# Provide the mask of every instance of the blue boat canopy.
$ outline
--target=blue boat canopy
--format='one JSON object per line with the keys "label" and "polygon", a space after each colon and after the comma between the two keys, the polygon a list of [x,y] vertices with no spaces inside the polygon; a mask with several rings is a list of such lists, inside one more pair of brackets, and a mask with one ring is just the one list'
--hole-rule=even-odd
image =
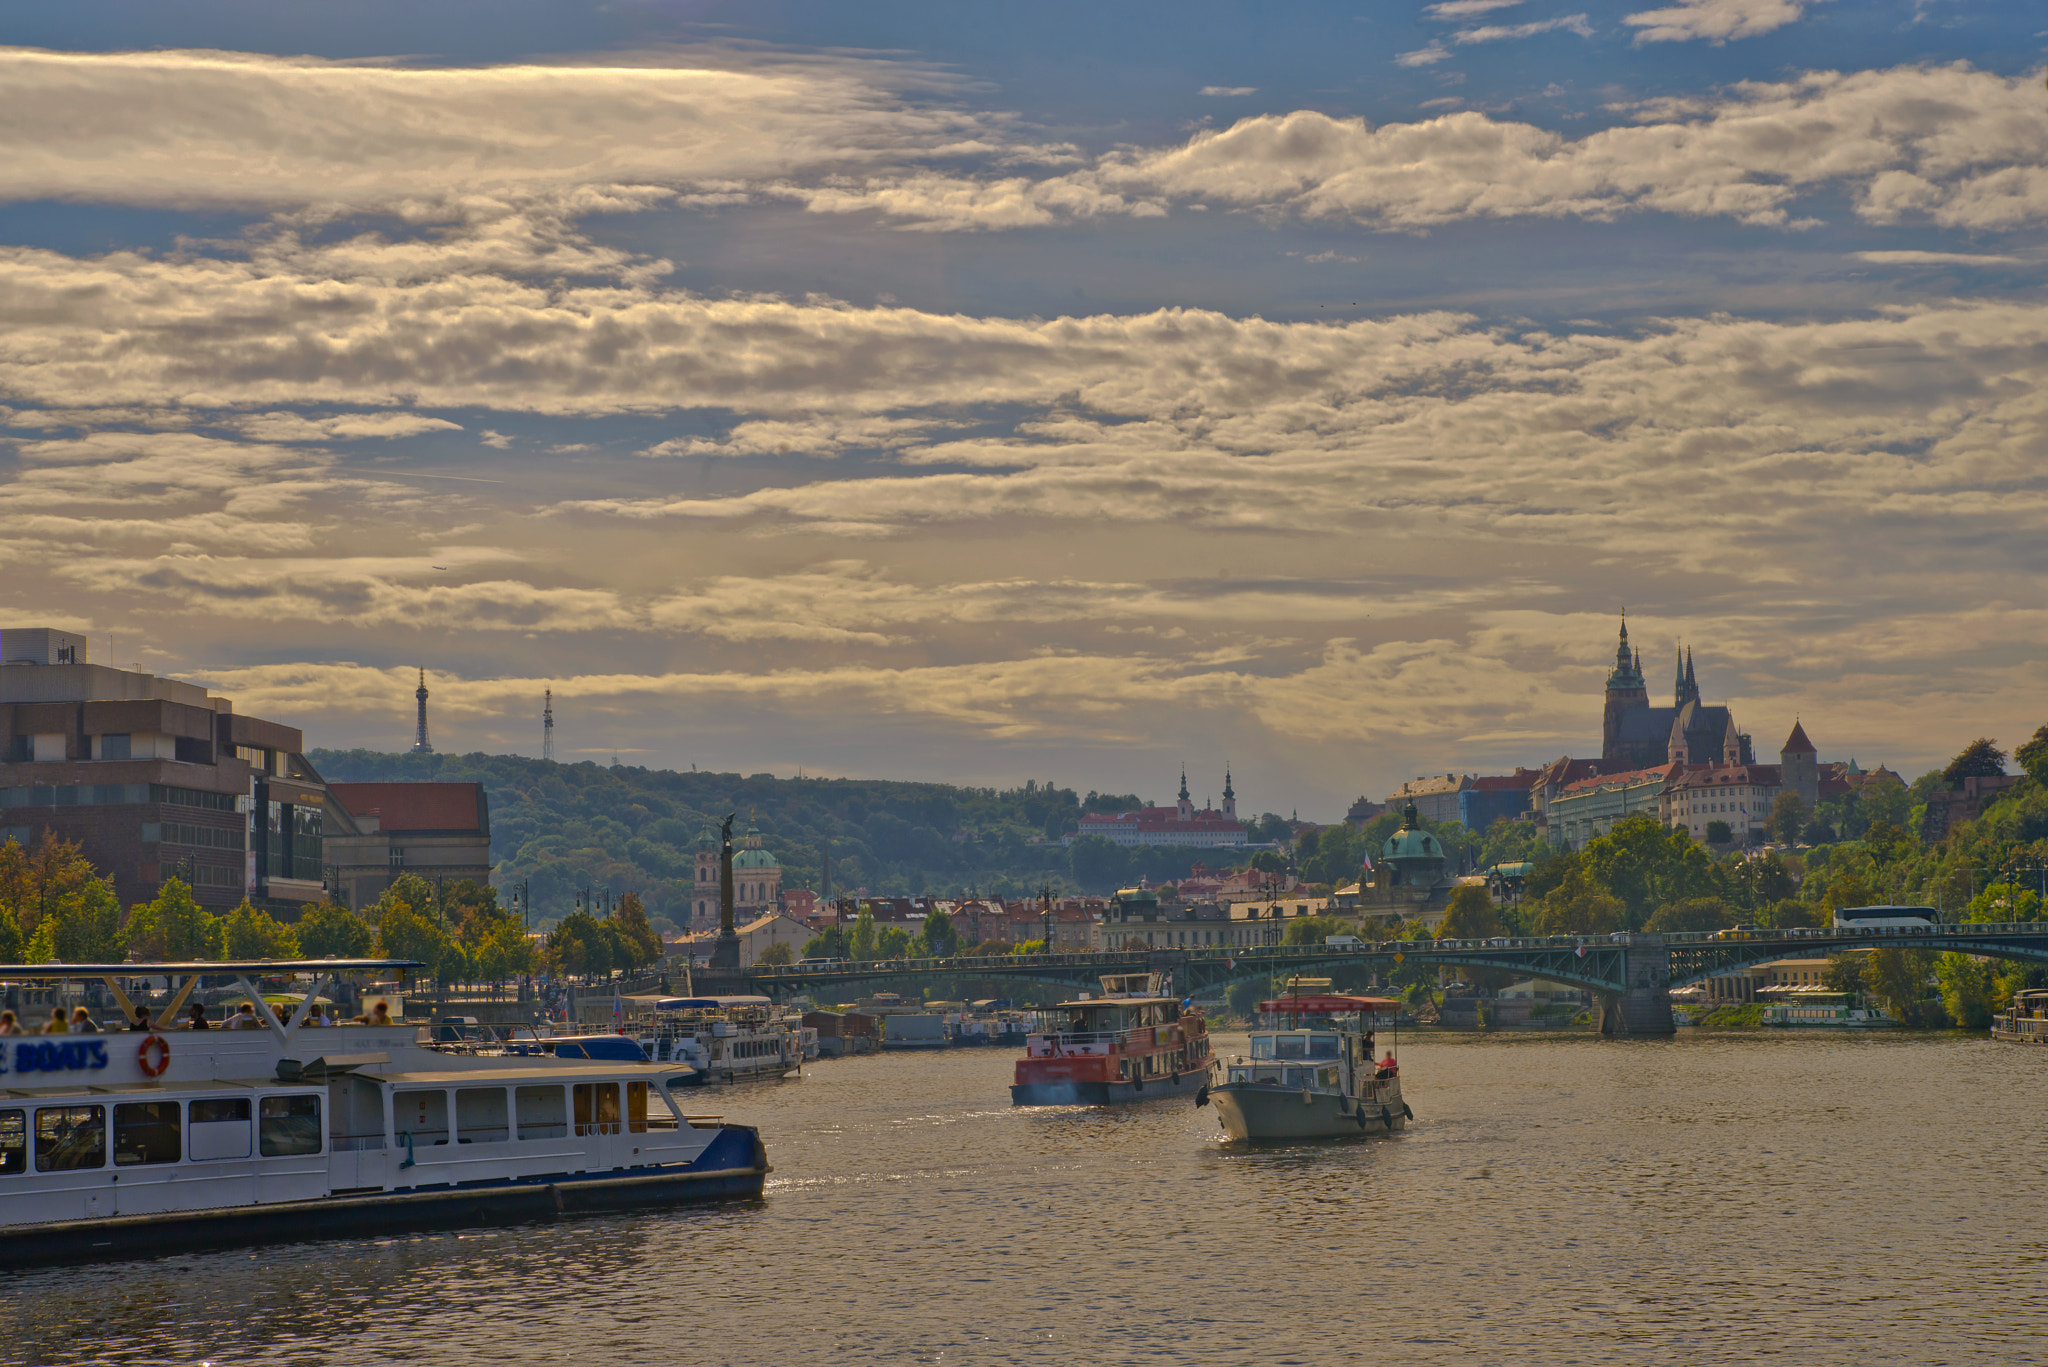
{"label": "blue boat canopy", "polygon": [[727,996],[678,997],[662,999],[656,1002],[656,1010],[716,1010],[752,1006],[767,1006],[771,1004],[770,999],[763,995],[732,995]]}

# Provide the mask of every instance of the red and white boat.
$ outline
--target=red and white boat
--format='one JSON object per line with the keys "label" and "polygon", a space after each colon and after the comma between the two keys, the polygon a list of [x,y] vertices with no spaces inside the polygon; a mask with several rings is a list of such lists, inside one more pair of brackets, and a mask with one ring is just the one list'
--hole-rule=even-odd
{"label": "red and white boat", "polygon": [[1212,1057],[1204,1015],[1164,992],[1163,974],[1103,975],[1103,995],[1061,1003],[1047,1012],[1046,1028],[1028,1035],[1025,1056],[1016,1062],[1011,1098],[1017,1105],[1062,1105],[1125,1102],[1196,1091],[1206,1082]]}

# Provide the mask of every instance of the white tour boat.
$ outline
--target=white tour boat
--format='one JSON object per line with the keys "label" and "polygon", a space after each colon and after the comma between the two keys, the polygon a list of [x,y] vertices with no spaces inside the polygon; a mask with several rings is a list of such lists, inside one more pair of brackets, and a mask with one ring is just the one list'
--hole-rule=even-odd
{"label": "white tour boat", "polygon": [[1221,1079],[1203,1087],[1196,1105],[1214,1104],[1224,1131],[1231,1140],[1298,1139],[1362,1134],[1381,1135],[1401,1131],[1412,1116],[1402,1097],[1398,1066],[1393,1049],[1375,1061],[1375,1025],[1396,1019],[1401,1004],[1391,999],[1326,993],[1260,1002],[1259,1011],[1281,1028],[1259,1029],[1250,1034],[1249,1053],[1217,1064]]}
{"label": "white tour boat", "polygon": [[776,1010],[768,997],[757,995],[664,998],[656,1002],[652,1013],[643,1013],[629,1027],[650,1059],[671,1059],[698,1069],[704,1082],[721,1083],[780,1079],[800,1072],[806,1045],[801,1019]]}
{"label": "white tour boat", "polygon": [[[424,1028],[404,1024],[308,1027],[312,1001],[338,975],[419,965],[389,959],[281,962],[0,966],[0,981],[104,980],[127,1020],[136,1014],[121,984],[143,976],[185,980],[157,1020],[175,1021],[201,976],[234,976],[256,1006],[260,1028],[140,1031],[0,1038],[0,1229],[0,1266],[13,1267],[405,1228],[469,1226],[761,1194],[769,1166],[757,1129],[685,1113],[674,1092],[693,1072],[688,1066],[606,1059],[449,1052],[429,1047]],[[312,974],[299,1007],[283,1019],[253,990],[253,976]]]}

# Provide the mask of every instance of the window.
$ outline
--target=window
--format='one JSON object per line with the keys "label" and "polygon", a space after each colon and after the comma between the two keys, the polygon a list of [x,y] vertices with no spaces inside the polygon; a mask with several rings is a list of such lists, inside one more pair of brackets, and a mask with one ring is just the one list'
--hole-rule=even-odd
{"label": "window", "polygon": [[645,1133],[648,1128],[648,1084],[642,1080],[626,1083],[627,1095],[627,1126],[630,1133]]}
{"label": "window", "polygon": [[564,1090],[561,1086],[522,1086],[515,1089],[515,1104],[517,1120],[517,1136],[519,1140],[555,1139],[567,1136],[567,1113]]}
{"label": "window", "polygon": [[506,1093],[502,1087],[480,1088],[459,1088],[456,1093],[457,1130],[460,1143],[487,1143],[504,1142],[510,1139]]}
{"label": "window", "polygon": [[104,1105],[40,1108],[36,1113],[36,1165],[39,1172],[100,1168],[105,1166],[106,1119]]}
{"label": "window", "polygon": [[181,1156],[180,1106],[175,1100],[117,1104],[114,1108],[114,1156],[116,1166],[177,1163]]}
{"label": "window", "polygon": [[259,1145],[261,1157],[318,1155],[324,1146],[318,1095],[265,1096],[260,1103]]}
{"label": "window", "polygon": [[615,1134],[619,1132],[619,1100],[617,1083],[586,1084],[580,1083],[574,1086],[576,1131],[577,1135]]}
{"label": "window", "polygon": [[27,1171],[26,1112],[19,1109],[0,1111],[0,1175],[15,1175]]}
{"label": "window", "polygon": [[438,1089],[396,1092],[393,1099],[394,1130],[403,1146],[407,1134],[416,1148],[447,1144],[449,1140],[446,1091]]}
{"label": "window", "polygon": [[188,1119],[189,1157],[195,1161],[248,1158],[251,1152],[251,1104],[248,1098],[205,1098],[192,1101],[189,1106]]}
{"label": "window", "polygon": [[99,737],[100,756],[101,760],[126,760],[131,758],[131,735],[126,733],[106,734]]}

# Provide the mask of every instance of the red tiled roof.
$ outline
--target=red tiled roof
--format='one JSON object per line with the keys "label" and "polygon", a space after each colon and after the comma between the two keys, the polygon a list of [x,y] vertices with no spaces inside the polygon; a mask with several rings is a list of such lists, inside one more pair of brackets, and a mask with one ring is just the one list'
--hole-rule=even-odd
{"label": "red tiled roof", "polygon": [[1604,785],[1618,783],[1633,783],[1646,782],[1653,778],[1669,778],[1675,769],[1683,767],[1674,763],[1660,766],[1598,775],[1567,784],[1562,791],[1566,793],[1593,791]]}
{"label": "red tiled roof", "polygon": [[464,782],[385,782],[381,783],[329,783],[328,789],[352,815],[361,816],[376,815],[381,831],[480,831],[483,826],[482,784]]}
{"label": "red tiled roof", "polygon": [[1526,790],[1534,786],[1541,778],[1541,771],[1518,769],[1514,775],[1483,776],[1471,780],[1469,791],[1503,791]]}
{"label": "red tiled roof", "polygon": [[1742,765],[1718,765],[1688,766],[1684,772],[1674,777],[1671,786],[1675,789],[1707,788],[1732,783],[1776,784],[1781,782],[1781,766],[1760,764]]}
{"label": "red tiled roof", "polygon": [[1795,719],[1795,727],[1781,749],[1781,753],[1816,754],[1816,749],[1807,737],[1800,722]]}

